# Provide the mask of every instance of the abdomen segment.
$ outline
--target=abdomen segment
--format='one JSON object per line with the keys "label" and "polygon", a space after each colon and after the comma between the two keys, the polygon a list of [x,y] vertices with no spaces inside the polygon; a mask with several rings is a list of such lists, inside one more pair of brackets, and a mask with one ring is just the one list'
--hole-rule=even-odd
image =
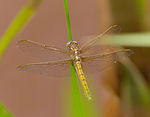
{"label": "abdomen segment", "polygon": [[88,99],[89,100],[91,100],[90,92],[88,87],[86,79],[84,74],[82,68],[80,61],[76,61],[78,62],[75,62],[75,65],[76,71],[80,80],[82,87],[83,85],[84,92],[86,96]]}

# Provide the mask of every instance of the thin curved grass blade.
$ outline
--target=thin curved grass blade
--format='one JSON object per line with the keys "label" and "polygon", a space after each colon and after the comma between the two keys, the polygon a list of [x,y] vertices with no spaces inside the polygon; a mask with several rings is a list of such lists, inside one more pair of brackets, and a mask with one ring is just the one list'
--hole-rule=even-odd
{"label": "thin curved grass blade", "polygon": [[40,4],[41,2],[41,0],[32,0],[32,2],[30,2],[26,5],[23,8],[17,15],[12,22],[2,37],[1,36],[0,43],[0,57],[1,59],[2,55],[6,49],[8,45],[9,45],[11,41],[24,27],[30,20],[32,17],[33,16],[34,16],[36,9]]}

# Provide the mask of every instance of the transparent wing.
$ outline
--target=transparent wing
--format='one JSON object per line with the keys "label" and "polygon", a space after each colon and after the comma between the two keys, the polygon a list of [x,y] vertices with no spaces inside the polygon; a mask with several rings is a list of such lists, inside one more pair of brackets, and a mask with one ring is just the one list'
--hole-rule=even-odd
{"label": "transparent wing", "polygon": [[20,40],[22,41],[18,41],[18,46],[23,52],[28,54],[33,57],[38,58],[45,61],[55,61],[59,60],[68,59],[69,57],[68,52],[65,50],[58,48],[50,46],[44,45],[45,44],[40,44],[40,43],[28,40]]}
{"label": "transparent wing", "polygon": [[83,71],[84,69],[86,73],[91,74],[97,73],[102,71],[106,69],[109,66],[117,62],[118,61],[122,60],[132,54],[133,54],[133,51],[129,49],[122,49],[120,50],[116,50],[109,53],[104,54],[94,55],[95,56],[82,57],[82,61]]}
{"label": "transparent wing", "polygon": [[69,59],[67,60],[52,62],[48,62],[34,63],[23,65],[18,66],[18,68],[20,71],[29,72],[33,72],[44,75],[51,77],[64,77],[64,76],[69,74],[69,67],[70,69],[69,62],[70,64],[69,60],[70,61]]}
{"label": "transparent wing", "polygon": [[[87,42],[81,46],[81,53],[88,56],[89,55],[101,54],[102,52],[112,50],[113,47],[109,46],[104,46],[100,45],[100,41],[103,39],[105,39],[109,38],[110,35],[116,34],[120,33],[121,29],[120,26],[115,25],[113,26],[112,26],[105,31],[105,32],[100,35],[96,36],[89,36],[85,38],[84,39],[83,41]],[[83,43],[82,41],[81,43]]]}

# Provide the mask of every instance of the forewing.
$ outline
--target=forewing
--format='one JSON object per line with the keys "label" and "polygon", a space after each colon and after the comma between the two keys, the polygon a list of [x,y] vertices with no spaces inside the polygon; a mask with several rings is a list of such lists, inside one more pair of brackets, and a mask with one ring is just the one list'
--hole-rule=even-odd
{"label": "forewing", "polygon": [[[81,47],[81,53],[85,55],[85,56],[87,55],[91,55],[100,54],[104,52],[105,51],[113,50],[111,49],[114,47],[110,46],[106,46],[100,45],[100,41],[103,40],[104,40],[110,37],[111,35],[120,33],[121,29],[120,26],[116,25],[115,25],[113,26],[112,26],[105,31],[105,32],[100,35],[94,36],[89,36],[85,38],[84,39],[83,41],[85,42]],[[82,43],[84,42],[80,42]]]}
{"label": "forewing", "polygon": [[116,50],[112,52],[98,55],[85,57],[82,57],[82,63],[83,69],[84,69],[86,73],[91,74],[98,73],[99,71],[99,73],[104,70],[111,65],[115,63],[117,63],[117,61],[120,61],[124,59],[130,55],[133,54],[133,51],[129,49],[122,49],[120,50]]}
{"label": "forewing", "polygon": [[40,44],[40,43],[28,40],[20,40],[22,41],[18,41],[18,46],[24,53],[28,54],[33,57],[38,58],[41,60],[46,61],[55,61],[59,60],[68,59],[69,57],[67,50],[65,50],[58,48],[50,46],[44,45],[45,44]]}
{"label": "forewing", "polygon": [[18,69],[21,71],[28,72],[32,72],[44,75],[51,77],[56,77],[60,78],[64,77],[69,74],[69,67],[70,69],[69,62],[70,64],[69,60],[70,61],[68,58],[67,60],[52,62],[48,62],[34,63],[23,65],[18,66]]}

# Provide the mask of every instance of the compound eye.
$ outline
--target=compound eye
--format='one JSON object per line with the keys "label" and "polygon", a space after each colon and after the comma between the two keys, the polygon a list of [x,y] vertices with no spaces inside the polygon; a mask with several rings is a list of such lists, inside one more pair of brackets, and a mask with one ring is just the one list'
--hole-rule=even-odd
{"label": "compound eye", "polygon": [[70,45],[70,42],[68,42],[67,45]]}
{"label": "compound eye", "polygon": [[77,44],[77,41],[72,41],[76,44]]}

